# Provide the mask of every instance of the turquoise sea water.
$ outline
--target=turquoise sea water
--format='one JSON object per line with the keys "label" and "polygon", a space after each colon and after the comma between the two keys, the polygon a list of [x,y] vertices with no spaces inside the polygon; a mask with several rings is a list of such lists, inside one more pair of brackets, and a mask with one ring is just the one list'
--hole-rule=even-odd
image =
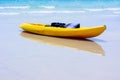
{"label": "turquoise sea water", "polygon": [[25,14],[33,14],[50,13],[79,13],[84,14],[88,13],[93,14],[91,13],[96,14],[100,14],[102,13],[110,15],[112,14],[116,15],[120,15],[120,0],[0,0],[0,15],[8,15]]}

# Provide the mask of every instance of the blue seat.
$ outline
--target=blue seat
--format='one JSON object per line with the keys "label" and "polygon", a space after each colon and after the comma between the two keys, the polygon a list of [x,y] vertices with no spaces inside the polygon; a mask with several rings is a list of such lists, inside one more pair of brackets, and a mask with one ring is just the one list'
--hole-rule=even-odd
{"label": "blue seat", "polygon": [[78,23],[68,23],[70,24],[66,24],[65,27],[66,28],[80,28],[80,24]]}

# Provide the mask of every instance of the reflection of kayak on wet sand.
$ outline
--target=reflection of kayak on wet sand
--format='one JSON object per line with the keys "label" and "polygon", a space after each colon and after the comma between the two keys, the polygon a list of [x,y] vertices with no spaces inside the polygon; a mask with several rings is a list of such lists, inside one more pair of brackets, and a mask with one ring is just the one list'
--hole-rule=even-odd
{"label": "reflection of kayak on wet sand", "polygon": [[33,34],[27,32],[23,32],[22,31],[21,36],[25,38],[33,41],[40,42],[48,43],[48,44],[60,46],[72,48],[85,51],[90,52],[97,54],[104,55],[104,51],[100,45],[93,41],[86,39],[74,39],[64,38],[52,37],[39,35]]}

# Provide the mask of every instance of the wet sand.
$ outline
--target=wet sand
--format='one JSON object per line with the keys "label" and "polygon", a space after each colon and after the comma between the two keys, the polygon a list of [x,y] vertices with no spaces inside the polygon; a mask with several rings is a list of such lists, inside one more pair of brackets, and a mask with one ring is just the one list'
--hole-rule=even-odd
{"label": "wet sand", "polygon": [[44,43],[49,44],[54,46],[58,46],[72,48],[74,49],[86,51],[97,54],[104,55],[104,51],[100,45],[93,41],[88,39],[78,39],[64,38],[54,37],[48,36],[38,35],[26,32],[23,31],[21,34],[21,36],[27,39],[40,43]]}
{"label": "wet sand", "polygon": [[[119,80],[120,78],[119,73],[120,75],[120,62],[119,64],[120,58],[119,59],[120,54],[119,52],[120,42],[120,37],[119,39],[120,34],[120,30],[119,26],[120,16],[111,15],[107,16],[103,15],[99,16],[90,16],[85,15],[83,16],[71,14],[43,14],[39,15],[12,15],[8,16],[4,15],[0,15],[0,28],[1,26],[0,33],[1,34],[0,41],[0,80]],[[72,22],[79,22],[84,26],[89,26],[105,24],[107,25],[107,29],[104,33],[97,37],[83,40],[84,39],[74,39],[62,38],[39,35],[23,32],[19,27],[20,24],[26,22],[48,23],[52,22],[51,21]]]}

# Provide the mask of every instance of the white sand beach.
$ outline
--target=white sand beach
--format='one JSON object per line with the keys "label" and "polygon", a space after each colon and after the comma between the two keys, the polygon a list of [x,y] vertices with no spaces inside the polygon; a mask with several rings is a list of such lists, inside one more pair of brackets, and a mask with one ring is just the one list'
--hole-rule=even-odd
{"label": "white sand beach", "polygon": [[[1,33],[0,42],[0,80],[119,80],[120,78],[119,73],[120,75],[120,62],[119,64],[120,59],[119,57],[120,55],[119,51],[120,43],[120,30],[119,26],[120,16],[116,15],[101,15],[99,16],[95,15],[89,16],[91,15],[84,15],[82,16],[78,14],[61,14],[57,13],[59,14],[52,14],[30,15],[0,15],[0,35]],[[88,27],[96,25],[101,25],[105,24],[107,27],[106,31],[98,37],[92,38],[86,40],[76,39],[69,39],[53,37],[39,35],[27,33],[22,31],[23,30],[18,27],[22,23],[29,22],[40,23],[44,23],[48,24],[54,21],[65,22],[80,22],[81,25],[84,26]]]}

